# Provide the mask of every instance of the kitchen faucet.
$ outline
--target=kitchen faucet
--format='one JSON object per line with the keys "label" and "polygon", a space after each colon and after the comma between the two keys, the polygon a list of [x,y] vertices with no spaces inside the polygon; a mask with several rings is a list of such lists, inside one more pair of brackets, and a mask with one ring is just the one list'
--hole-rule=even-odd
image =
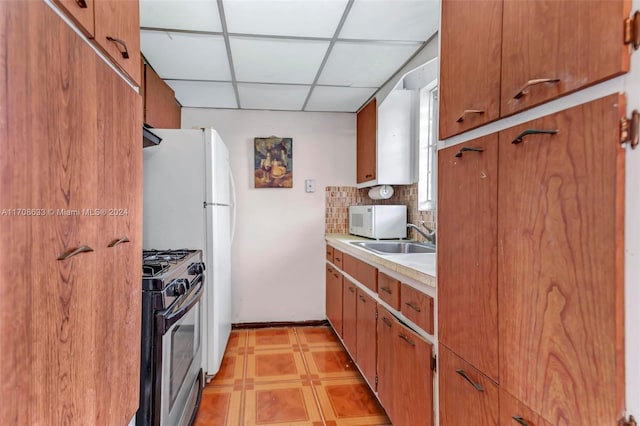
{"label": "kitchen faucet", "polygon": [[420,224],[428,231],[426,232],[422,230],[417,226],[411,223],[407,223],[407,228],[412,229],[414,229],[420,234],[430,243],[435,245],[436,243],[436,231],[431,229],[427,227],[424,221],[420,221]]}

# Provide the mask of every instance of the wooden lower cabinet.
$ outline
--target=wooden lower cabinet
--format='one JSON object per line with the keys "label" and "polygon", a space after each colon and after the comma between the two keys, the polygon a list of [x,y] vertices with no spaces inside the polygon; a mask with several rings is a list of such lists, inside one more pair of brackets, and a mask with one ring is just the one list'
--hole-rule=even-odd
{"label": "wooden lower cabinet", "polygon": [[377,268],[348,254],[342,253],[344,269],[344,271],[356,280],[374,292],[377,292],[377,285],[378,273]]}
{"label": "wooden lower cabinet", "polygon": [[356,361],[369,385],[375,392],[376,388],[376,361],[377,355],[376,351],[377,337],[377,304],[375,300],[369,296],[362,290],[358,288],[357,293],[356,322]]}
{"label": "wooden lower cabinet", "polygon": [[430,334],[434,334],[434,299],[421,291],[403,283],[401,289],[401,309],[402,314],[415,323],[419,327]]}
{"label": "wooden lower cabinet", "polygon": [[502,388],[499,389],[500,417],[499,426],[552,426],[552,424],[546,421],[531,409],[521,402],[512,396]]}
{"label": "wooden lower cabinet", "polygon": [[497,384],[440,343],[438,356],[439,386],[439,418],[440,426],[458,426],[463,425],[486,426],[493,426],[498,425],[499,404],[499,390]]}
{"label": "wooden lower cabinet", "polygon": [[343,335],[343,319],[343,275],[330,265],[326,265],[326,315],[337,334],[342,337]]}
{"label": "wooden lower cabinet", "polygon": [[357,323],[356,319],[357,299],[357,286],[347,279],[344,279],[343,292],[343,306],[342,310],[343,316],[343,332],[342,336],[344,344],[353,359],[355,360],[357,351],[356,346]]}
{"label": "wooden lower cabinet", "polygon": [[394,385],[395,379],[394,374],[394,342],[397,326],[397,322],[391,313],[381,305],[378,306],[377,347],[377,363],[378,379],[377,390],[379,399],[392,423],[395,422],[394,391]]}
{"label": "wooden lower cabinet", "polygon": [[378,272],[378,297],[384,301],[389,304],[389,306],[396,310],[400,310],[400,281],[385,274],[381,272]]}

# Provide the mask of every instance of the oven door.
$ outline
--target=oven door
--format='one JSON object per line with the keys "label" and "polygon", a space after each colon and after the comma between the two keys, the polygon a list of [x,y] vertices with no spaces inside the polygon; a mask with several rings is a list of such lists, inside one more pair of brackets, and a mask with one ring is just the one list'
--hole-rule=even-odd
{"label": "oven door", "polygon": [[188,424],[193,414],[185,410],[195,408],[192,400],[200,391],[194,387],[202,385],[199,379],[201,366],[201,299],[204,287],[202,275],[194,281],[194,285],[188,293],[178,299],[166,310],[157,314],[156,321],[158,335],[162,335],[162,365],[160,415],[161,425],[174,426]]}

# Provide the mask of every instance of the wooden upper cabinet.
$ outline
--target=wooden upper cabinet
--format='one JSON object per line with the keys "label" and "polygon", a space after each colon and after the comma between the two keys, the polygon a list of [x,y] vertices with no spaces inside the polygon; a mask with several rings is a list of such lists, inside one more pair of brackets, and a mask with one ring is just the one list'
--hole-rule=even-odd
{"label": "wooden upper cabinet", "polygon": [[376,376],[377,338],[377,305],[376,301],[359,288],[357,291],[357,301],[356,316],[357,320],[356,345],[356,361],[368,383],[372,389],[376,390],[376,384],[375,380]]}
{"label": "wooden upper cabinet", "polygon": [[181,128],[181,107],[176,101],[174,92],[165,81],[161,79],[149,65],[145,63],[144,86],[144,123],[154,128],[177,129]]}
{"label": "wooden upper cabinet", "polygon": [[[532,1],[504,0],[503,16],[501,116],[506,116],[629,71],[629,47],[623,43],[623,22],[630,12],[630,0],[586,0],[582,1],[560,0]],[[546,83],[539,81],[552,80]]]}
{"label": "wooden upper cabinet", "polygon": [[362,183],[376,179],[376,168],[377,112],[376,100],[374,97],[357,115],[357,170],[356,183]]}
{"label": "wooden upper cabinet", "polygon": [[443,0],[442,7],[440,72],[439,91],[439,139],[443,139],[495,120],[499,117],[502,16],[502,0],[476,1]]}
{"label": "wooden upper cabinet", "polygon": [[[624,319],[623,298],[624,150],[619,143],[621,111],[625,110],[624,96],[616,94],[499,132],[499,155],[500,161],[498,222],[499,248],[500,386],[553,424],[564,424],[568,419],[575,425],[597,425],[614,424],[624,410]],[[557,131],[557,134],[531,134],[518,138],[524,130]],[[441,233],[441,242],[448,241]],[[439,252],[439,259],[447,256]]]}
{"label": "wooden upper cabinet", "polygon": [[493,134],[441,150],[438,154],[438,194],[439,198],[438,213],[438,315],[439,341],[494,380],[498,381],[498,322],[497,277],[497,211],[498,189],[498,134]]}
{"label": "wooden upper cabinet", "polygon": [[[499,388],[495,383],[443,345],[439,345],[438,362],[439,382],[439,410],[440,414],[439,421],[440,426],[458,426],[463,425],[486,426],[498,426],[499,406]],[[506,425],[511,426],[509,422],[500,426]]]}
{"label": "wooden upper cabinet", "polygon": [[134,82],[139,85],[141,81],[140,68],[140,39],[139,16],[139,1],[101,0],[94,0],[95,14],[95,39],[97,43]]}
{"label": "wooden upper cabinet", "polygon": [[94,0],[54,0],[54,3],[62,8],[65,13],[77,24],[85,35],[90,38],[93,38],[94,34]]}

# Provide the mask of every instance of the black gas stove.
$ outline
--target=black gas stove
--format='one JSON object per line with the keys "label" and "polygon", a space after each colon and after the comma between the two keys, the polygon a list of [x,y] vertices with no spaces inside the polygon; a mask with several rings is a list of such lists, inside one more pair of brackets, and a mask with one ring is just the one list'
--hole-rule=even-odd
{"label": "black gas stove", "polygon": [[140,405],[136,418],[137,426],[185,426],[191,424],[200,401],[203,382],[201,366],[201,301],[205,281],[201,250],[144,250],[142,256],[143,269],[142,284],[142,344]]}

